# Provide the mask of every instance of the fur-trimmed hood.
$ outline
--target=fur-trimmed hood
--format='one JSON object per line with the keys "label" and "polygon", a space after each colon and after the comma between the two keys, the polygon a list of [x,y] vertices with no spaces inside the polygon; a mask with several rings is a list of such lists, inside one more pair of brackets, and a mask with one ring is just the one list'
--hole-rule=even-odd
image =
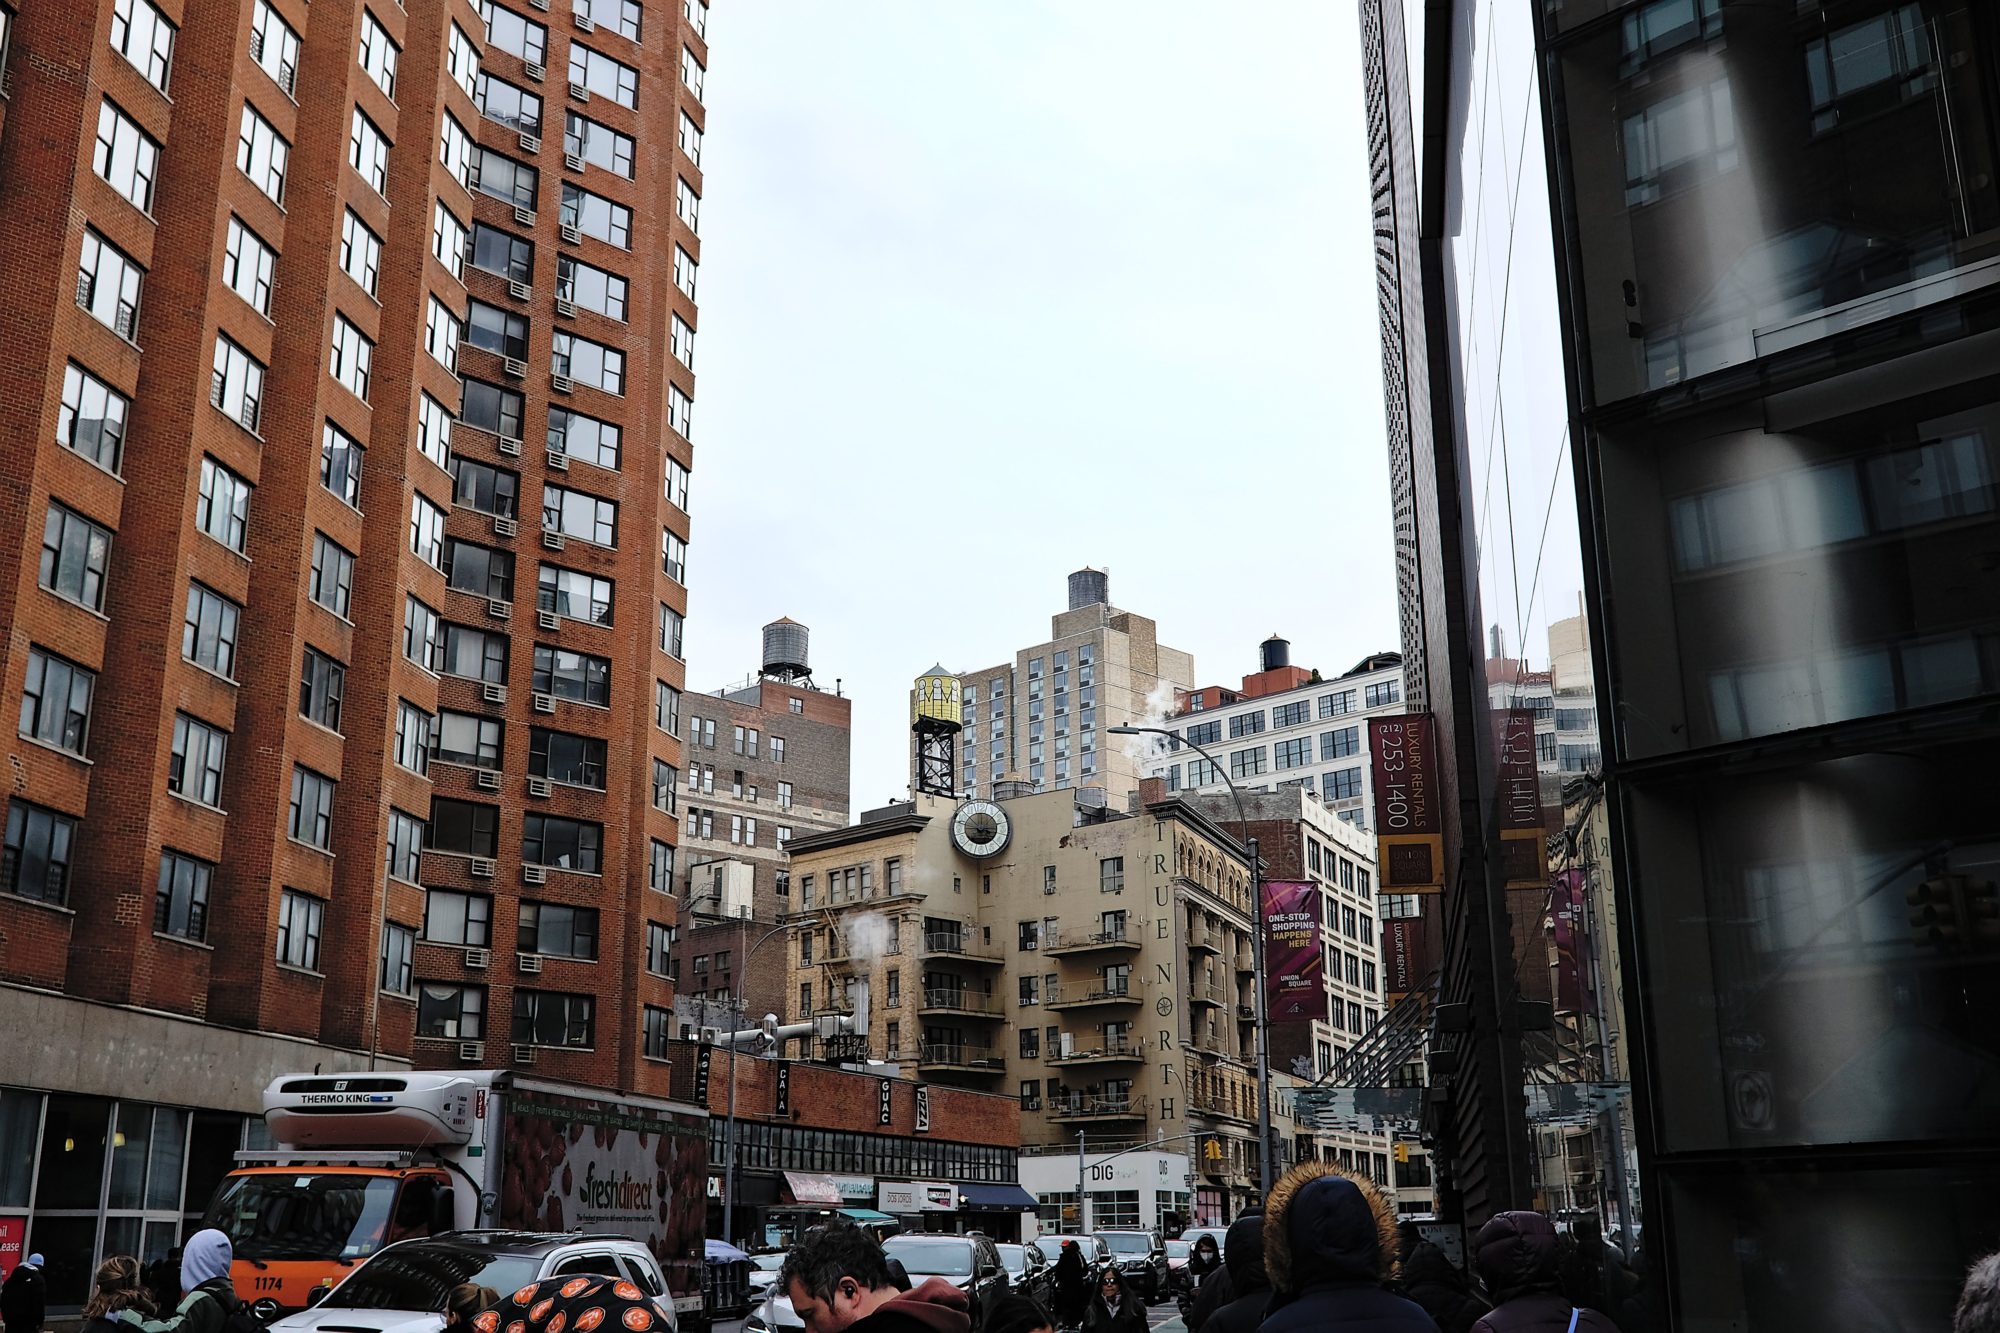
{"label": "fur-trimmed hood", "polygon": [[1324,1281],[1385,1283],[1394,1277],[1399,1246],[1395,1211],[1385,1193],[1371,1180],[1348,1172],[1331,1163],[1311,1162],[1292,1167],[1273,1188],[1265,1210],[1264,1261],[1271,1284],[1281,1297],[1295,1297],[1304,1287]]}

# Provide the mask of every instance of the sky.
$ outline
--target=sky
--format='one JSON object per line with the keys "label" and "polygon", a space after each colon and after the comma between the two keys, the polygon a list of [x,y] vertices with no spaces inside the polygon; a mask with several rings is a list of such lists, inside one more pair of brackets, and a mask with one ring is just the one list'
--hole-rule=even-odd
{"label": "sky", "polygon": [[1357,19],[1351,6],[1315,1],[1093,0],[738,0],[713,6],[709,23],[687,651],[691,692],[738,683],[757,667],[760,625],[784,614],[809,626],[816,682],[853,698],[853,807],[857,812],[906,794],[909,681],[938,660],[954,670],[991,666],[1045,636],[1076,567],[1109,568],[1113,604],[1158,620],[1163,641],[1194,653],[1200,684],[1235,684],[1273,630],[1292,640],[1294,662],[1334,673],[1398,642]]}

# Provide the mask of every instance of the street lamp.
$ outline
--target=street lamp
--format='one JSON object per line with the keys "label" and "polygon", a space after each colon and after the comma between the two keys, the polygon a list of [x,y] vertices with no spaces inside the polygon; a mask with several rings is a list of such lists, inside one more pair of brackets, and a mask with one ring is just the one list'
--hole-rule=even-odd
{"label": "street lamp", "polygon": [[1152,734],[1167,738],[1200,754],[1227,786],[1236,810],[1239,832],[1249,855],[1252,885],[1251,906],[1253,954],[1254,1000],[1261,1149],[1259,1166],[1261,1198],[1267,1202],[1273,1185],[1274,1127],[1272,1117],[1265,963],[1265,933],[1261,894],[1261,872],[1258,845],[1251,833],[1239,790],[1222,765],[1202,747],[1168,728],[1124,725],[1107,728],[1107,734],[1120,735]]}
{"label": "street lamp", "polygon": [[[729,1089],[727,1103],[725,1137],[725,1171],[722,1240],[734,1244],[733,1217],[736,1158],[737,1048],[742,1032],[732,1029],[729,1039]],[[747,980],[751,958],[759,948],[774,937],[789,932],[790,926],[780,925],[763,935],[746,950],[743,960],[743,975]],[[747,1023],[747,1011],[742,1018]]]}

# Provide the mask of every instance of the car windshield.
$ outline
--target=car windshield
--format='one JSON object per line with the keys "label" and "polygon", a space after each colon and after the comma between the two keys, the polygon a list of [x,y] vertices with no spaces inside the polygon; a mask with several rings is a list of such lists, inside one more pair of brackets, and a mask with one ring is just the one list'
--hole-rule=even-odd
{"label": "car windshield", "polygon": [[1189,1257],[1191,1247],[1187,1241],[1174,1240],[1166,1242],[1166,1248],[1169,1259],[1185,1259]]}
{"label": "car windshield", "polygon": [[780,1271],[786,1257],[783,1253],[753,1256],[750,1262],[753,1267],[761,1271],[772,1272]]}
{"label": "car windshield", "polygon": [[421,1241],[394,1246],[364,1263],[321,1302],[320,1308],[392,1309],[443,1312],[451,1288],[468,1281],[501,1292],[512,1292],[535,1282],[539,1272],[539,1258],[517,1255],[503,1255],[459,1244]]}
{"label": "car windshield", "polygon": [[399,1184],[394,1177],[351,1173],[284,1172],[247,1174],[227,1179],[207,1213],[205,1225],[221,1230],[230,1238],[233,1256],[239,1260],[365,1258],[386,1245]]}
{"label": "car windshield", "polygon": [[1027,1264],[1027,1253],[1023,1245],[999,1244],[997,1248],[1000,1254],[1003,1264],[1010,1273],[1024,1272]]}
{"label": "car windshield", "polygon": [[971,1276],[972,1247],[968,1242],[943,1239],[936,1240],[898,1237],[889,1241],[884,1248],[887,1254],[901,1262],[908,1273],[954,1277]]}
{"label": "car windshield", "polygon": [[1103,1233],[1100,1238],[1115,1253],[1121,1255],[1140,1255],[1152,1253],[1151,1237],[1143,1233],[1113,1233]]}

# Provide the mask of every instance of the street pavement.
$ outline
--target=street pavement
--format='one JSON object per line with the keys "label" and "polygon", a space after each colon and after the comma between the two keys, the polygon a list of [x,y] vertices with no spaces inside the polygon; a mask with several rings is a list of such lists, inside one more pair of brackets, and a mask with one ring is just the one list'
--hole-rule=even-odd
{"label": "street pavement", "polygon": [[[1179,1315],[1176,1303],[1168,1301],[1148,1309],[1149,1333],[1185,1333],[1185,1325]],[[714,1327],[714,1333],[742,1333],[744,1320],[735,1320],[717,1323]]]}

